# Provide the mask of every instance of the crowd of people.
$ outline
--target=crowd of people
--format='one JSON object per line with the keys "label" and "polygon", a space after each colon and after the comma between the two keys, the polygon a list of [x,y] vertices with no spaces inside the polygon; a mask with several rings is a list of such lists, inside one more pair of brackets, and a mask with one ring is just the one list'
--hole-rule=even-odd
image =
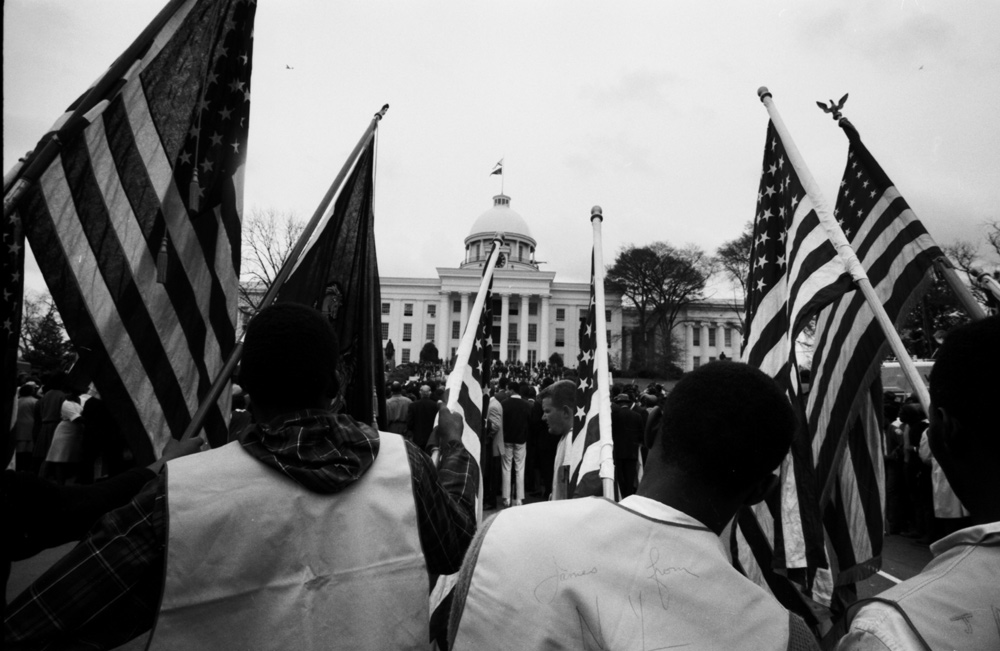
{"label": "crowd of people", "polygon": [[[543,498],[560,484],[548,454],[574,426],[576,381],[499,372],[483,400],[488,419],[478,461],[462,445],[463,418],[445,408],[442,383],[424,378],[389,385],[387,432],[328,409],[338,389],[339,341],[325,316],[307,306],[280,303],[258,313],[247,329],[239,380],[250,416],[230,444],[197,453],[198,443],[172,444],[157,465],[134,471],[129,486],[119,479],[69,488],[92,490],[120,482],[100,501],[103,516],[89,509],[71,534],[83,539],[5,609],[5,646],[13,649],[112,648],[150,631],[151,648],[415,648],[492,649],[595,648],[818,649],[817,632],[733,566],[723,535],[739,508],[774,494],[777,468],[790,449],[797,418],[784,393],[770,377],[744,364],[721,360],[699,367],[670,388],[615,386],[613,422],[620,502],[598,498],[525,501],[525,490]],[[840,649],[997,648],[995,616],[1000,597],[1000,436],[989,405],[1000,389],[1000,316],[955,329],[944,341],[931,377],[931,408],[920,439],[941,476],[969,516],[931,547],[936,559],[920,574],[884,594],[848,608]],[[456,575],[443,615],[430,607],[442,575]],[[486,501],[505,507],[477,525],[476,506],[481,480]],[[917,440],[916,429],[901,419],[905,445]],[[52,496],[52,505],[80,498],[78,494]]]}

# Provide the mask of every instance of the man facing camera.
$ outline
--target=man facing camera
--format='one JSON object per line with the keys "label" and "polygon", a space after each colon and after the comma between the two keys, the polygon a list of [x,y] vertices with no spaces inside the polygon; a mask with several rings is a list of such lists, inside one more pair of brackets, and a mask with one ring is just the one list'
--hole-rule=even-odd
{"label": "man facing camera", "polygon": [[930,379],[931,405],[928,430],[929,447],[958,498],[971,514],[973,526],[963,528],[931,544],[934,558],[920,574],[867,601],[854,617],[847,635],[840,641],[839,650],[926,649],[988,650],[1000,648],[1000,429],[994,408],[1000,389],[1000,315],[962,326],[951,332],[938,352]]}
{"label": "man facing camera", "polygon": [[[456,589],[449,634],[453,649],[646,648],[757,649],[817,648],[805,623],[732,567],[719,536],[741,506],[761,500],[778,482],[773,472],[788,452],[796,423],[787,397],[770,377],[746,365],[729,362],[708,364],[684,376],[666,400],[660,430],[647,461],[646,472],[636,494],[616,503],[597,497],[534,504],[503,512],[482,526],[466,557]],[[562,424],[560,407],[550,404],[547,416],[551,432],[558,433]]]}
{"label": "man facing camera", "polygon": [[335,331],[322,313],[300,304],[277,304],[258,313],[247,327],[240,380],[250,397],[256,421],[237,442],[167,464],[167,472],[146,486],[131,504],[105,516],[79,545],[8,607],[5,622],[6,648],[112,648],[154,627],[151,649],[426,648],[429,642],[428,611],[429,574],[455,573],[475,530],[474,503],[478,489],[478,468],[460,442],[462,419],[442,409],[442,458],[439,470],[411,442],[326,410],[338,387],[336,372],[340,351]]}

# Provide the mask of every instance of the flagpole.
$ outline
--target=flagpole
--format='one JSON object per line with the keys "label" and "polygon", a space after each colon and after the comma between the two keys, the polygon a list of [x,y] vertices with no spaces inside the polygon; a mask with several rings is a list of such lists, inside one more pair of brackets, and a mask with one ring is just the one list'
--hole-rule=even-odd
{"label": "flagpole", "polygon": [[858,288],[862,293],[886,337],[900,365],[926,413],[930,413],[930,402],[929,393],[901,339],[874,290],[862,265],[844,233],[834,218],[818,185],[805,164],[779,114],[767,87],[760,87],[757,94],[766,108],[778,134],[781,138],[790,162],[796,171],[803,188],[811,198],[820,222]]}
{"label": "flagpole", "polygon": [[[463,410],[459,403],[459,399],[469,358],[476,341],[477,331],[483,308],[504,239],[501,234],[495,233],[493,240],[493,247],[485,267],[477,295],[456,354],[455,362],[446,382],[448,400],[447,407],[451,412],[461,414]],[[482,501],[483,487],[480,481],[476,507],[477,522],[482,520]],[[477,462],[481,456],[469,440],[463,435],[463,444]],[[469,397],[482,403],[483,395]],[[482,364],[492,364],[492,359],[484,359]],[[479,443],[477,438],[475,443]]]}
{"label": "flagpole", "polygon": [[22,196],[38,179],[60,152],[63,141],[80,131],[90,122],[87,115],[105,96],[110,88],[124,77],[135,63],[141,59],[141,55],[153,39],[187,0],[171,0],[154,18],[125,51],[111,66],[91,89],[58,130],[44,135],[41,147],[36,146],[33,155],[29,154],[24,171],[8,189],[5,176],[4,217],[7,218],[16,207]]}
{"label": "flagpole", "polygon": [[[262,310],[272,303],[295,266],[299,256],[324,216],[329,206],[340,190],[344,180],[360,155],[369,144],[374,135],[380,121],[390,106],[386,104],[374,116],[371,122],[324,196],[312,217],[303,230],[291,253],[287,256],[279,272],[259,305],[257,310]],[[209,391],[203,399],[181,438],[183,441],[195,436],[202,427],[212,405],[216,403],[240,360],[242,355],[243,344],[239,340],[235,345],[226,362],[213,383]]]}
{"label": "flagpole", "polygon": [[950,288],[964,308],[968,315],[974,322],[985,318],[986,314],[982,307],[975,298],[967,286],[961,281],[956,272],[953,264],[948,258],[943,256],[935,260],[933,264],[936,270],[943,276]]}
{"label": "flagpole", "polygon": [[970,271],[976,276],[977,281],[983,289],[989,292],[993,295],[994,299],[1000,302],[1000,283],[992,276],[987,272],[975,268]]}
{"label": "flagpole", "polygon": [[605,315],[604,270],[602,240],[602,226],[603,218],[601,206],[593,206],[591,213],[591,220],[593,231],[593,248],[594,286],[596,342],[595,350],[596,360],[596,375],[599,410],[600,448],[600,468],[599,475],[601,479],[604,498],[615,500],[614,480],[613,443],[611,425],[611,414],[607,341],[607,329]]}

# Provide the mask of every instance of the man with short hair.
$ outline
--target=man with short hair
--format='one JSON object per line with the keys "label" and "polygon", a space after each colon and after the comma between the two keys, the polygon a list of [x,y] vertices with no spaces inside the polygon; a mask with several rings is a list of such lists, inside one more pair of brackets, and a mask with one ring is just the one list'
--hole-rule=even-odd
{"label": "man with short hair", "polygon": [[561,468],[555,467],[558,454],[558,447],[562,438],[573,431],[576,402],[577,384],[570,380],[560,380],[543,389],[537,396],[542,405],[542,416],[550,434],[556,442],[556,449],[552,452],[551,463],[553,470],[551,480],[550,495],[555,499],[565,499],[569,497],[568,490],[568,465]]}
{"label": "man with short hair", "polygon": [[[616,503],[597,497],[539,503],[505,511],[482,526],[465,559],[456,588],[449,633],[453,650],[580,648],[622,649],[691,647],[705,649],[818,649],[817,643],[802,620],[782,607],[775,598],[734,569],[719,536],[741,506],[759,501],[778,484],[773,472],[790,449],[796,418],[785,394],[770,377],[742,363],[710,363],[684,376],[667,399],[661,428],[637,494]],[[560,411],[549,394],[549,431],[560,429]],[[549,388],[559,392],[560,382]]]}
{"label": "man with short hair", "polygon": [[854,615],[849,631],[837,648],[842,651],[863,651],[889,649],[997,649],[1000,642],[1000,505],[1000,431],[993,406],[1000,391],[1000,316],[994,316],[957,328],[948,335],[937,354],[930,378],[930,408],[928,434],[930,449],[958,498],[971,514],[973,525],[959,530],[931,544],[934,559],[918,574],[871,599]]}
{"label": "man with short hair", "polygon": [[462,418],[441,408],[441,459],[439,469],[411,443],[327,409],[338,388],[339,343],[330,322],[319,312],[302,304],[282,303],[265,308],[251,320],[246,332],[240,379],[256,418],[238,442],[168,463],[167,472],[149,483],[129,505],[107,514],[81,543],[6,608],[5,648],[114,648],[155,626],[151,647],[181,649],[308,648],[377,649],[426,648],[429,641],[428,597],[432,574],[455,573],[476,528],[477,467],[461,443]]}
{"label": "man with short hair", "polygon": [[393,382],[390,387],[391,395],[386,401],[386,409],[387,431],[398,434],[405,434],[407,430],[409,411],[411,404],[411,400],[402,394],[402,385],[398,382]]}
{"label": "man with short hair", "polygon": [[[522,505],[524,497],[524,481],[526,445],[530,430],[531,404],[521,396],[527,391],[528,385],[523,383],[515,387],[509,398],[501,403],[503,410],[504,453],[501,462],[501,494],[504,507]],[[516,475],[514,500],[511,502],[511,477],[512,465]]]}

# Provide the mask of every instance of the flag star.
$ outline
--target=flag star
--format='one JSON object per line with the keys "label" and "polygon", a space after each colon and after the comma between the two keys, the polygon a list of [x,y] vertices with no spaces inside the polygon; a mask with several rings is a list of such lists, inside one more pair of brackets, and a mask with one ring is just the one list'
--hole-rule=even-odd
{"label": "flag star", "polygon": [[833,212],[834,216],[836,217],[838,215],[839,209],[837,208],[835,208]]}
{"label": "flag star", "polygon": [[786,263],[786,256],[783,252],[781,255],[776,258],[776,262],[779,267],[784,267]]}
{"label": "flag star", "polygon": [[4,322],[4,327],[10,332],[12,332],[12,324],[10,319],[6,319]]}
{"label": "flag star", "polygon": [[757,281],[757,285],[756,289],[760,291],[762,291],[765,286],[765,282],[763,278],[763,277]]}
{"label": "flag star", "polygon": [[758,200],[757,198],[758,204],[762,199],[763,197],[763,193],[760,191],[758,191]]}
{"label": "flag star", "polygon": [[856,201],[852,199],[849,203],[850,206],[853,207],[855,205]]}
{"label": "flag star", "polygon": [[208,81],[208,85],[211,85],[217,83],[218,78],[218,74],[213,71],[209,73]]}
{"label": "flag star", "polygon": [[863,210],[858,210],[857,212],[857,216],[860,218],[863,214]]}
{"label": "flag star", "polygon": [[209,107],[209,102],[208,100],[203,98],[203,99],[199,101],[198,108],[199,112],[202,111],[207,110]]}
{"label": "flag star", "polygon": [[779,157],[778,162],[778,166],[779,168],[783,168],[784,161],[783,157]]}
{"label": "flag star", "polygon": [[217,58],[222,58],[227,56],[228,54],[227,48],[223,47],[220,47],[217,54]]}
{"label": "flag star", "polygon": [[870,194],[870,198],[874,198],[875,197],[877,193],[876,191],[872,191]]}
{"label": "flag star", "polygon": [[793,208],[794,209],[799,201],[800,201],[800,197],[794,196],[791,201],[791,204]]}
{"label": "flag star", "polygon": [[246,65],[248,61],[248,56],[244,51],[244,53],[239,56],[241,57],[239,57],[244,65]]}
{"label": "flag star", "polygon": [[585,391],[589,386],[589,382],[587,378],[584,378],[581,382],[580,387],[579,387],[581,391]]}
{"label": "flag star", "polygon": [[865,188],[869,185],[869,180],[868,182],[867,180],[863,182],[862,187],[866,187]]}
{"label": "flag star", "polygon": [[857,178],[861,178],[862,176],[862,172],[859,171],[856,176]]}
{"label": "flag star", "polygon": [[238,79],[234,79],[229,83],[229,87],[232,92],[241,91],[243,86],[243,82]]}
{"label": "flag star", "polygon": [[200,133],[200,128],[193,124],[189,131],[189,136],[195,138],[199,137]]}
{"label": "flag star", "polygon": [[[244,93],[244,101],[249,102],[251,97],[250,91],[251,90],[247,89],[243,91]],[[241,119],[241,127],[242,125],[242,117]]]}
{"label": "flag star", "polygon": [[190,160],[191,156],[190,152],[185,151],[181,153],[179,158],[180,162],[184,164],[190,164]]}
{"label": "flag star", "polygon": [[785,240],[787,235],[786,231],[782,230],[781,232],[780,230],[778,237],[778,241],[782,243],[783,244]]}
{"label": "flag star", "polygon": [[776,173],[777,169],[777,165],[773,163],[772,163],[769,168],[769,172],[772,176]]}
{"label": "flag star", "polygon": [[846,181],[841,180],[840,187],[842,187],[842,188],[846,185]]}
{"label": "flag star", "polygon": [[849,228],[847,229],[845,229],[845,235],[848,237],[850,237],[851,233],[851,229]]}
{"label": "flag star", "polygon": [[222,120],[226,120],[230,118],[232,111],[226,107],[222,107],[224,108],[219,111],[219,114]]}
{"label": "flag star", "polygon": [[222,140],[222,138],[216,131],[211,137],[211,142],[213,146],[220,145]]}
{"label": "flag star", "polygon": [[857,163],[856,161],[852,163],[851,168],[853,169],[857,167]]}
{"label": "flag star", "polygon": [[212,171],[213,167],[212,161],[205,157],[201,166],[203,172]]}
{"label": "flag star", "polygon": [[13,272],[11,277],[13,282],[18,282],[20,278],[20,272],[18,271],[14,271],[16,272]]}
{"label": "flag star", "polygon": [[777,139],[773,139],[771,143],[771,150],[773,151],[775,148],[777,143]]}
{"label": "flag star", "polygon": [[592,332],[592,329],[591,324],[588,324],[585,330],[585,336],[590,337]]}
{"label": "flag star", "polygon": [[765,191],[765,194],[770,198],[775,192],[775,190],[773,186],[768,186]]}
{"label": "flag star", "polygon": [[585,415],[586,415],[584,410],[583,407],[577,407],[577,411],[575,415],[575,417],[581,420],[585,419]]}
{"label": "flag star", "polygon": [[761,254],[758,259],[757,264],[758,267],[761,267],[765,265],[767,260],[766,259],[766,255],[762,254]]}
{"label": "flag star", "polygon": [[4,291],[4,299],[5,301],[9,300],[9,299],[12,294],[12,293],[5,288]]}
{"label": "flag star", "polygon": [[766,209],[762,215],[762,219],[766,220],[773,216],[773,214],[770,209]]}
{"label": "flag star", "polygon": [[779,209],[779,217],[784,218],[785,216],[786,208],[782,205]]}
{"label": "flag star", "polygon": [[10,253],[16,256],[19,254],[20,248],[21,248],[19,244],[15,241],[14,243],[8,246]]}
{"label": "flag star", "polygon": [[769,237],[766,231],[762,231],[760,235],[760,242],[762,245],[768,241]]}
{"label": "flag star", "polygon": [[234,153],[238,154],[239,152],[239,141],[231,143],[230,142],[230,146],[232,146],[234,150]]}

